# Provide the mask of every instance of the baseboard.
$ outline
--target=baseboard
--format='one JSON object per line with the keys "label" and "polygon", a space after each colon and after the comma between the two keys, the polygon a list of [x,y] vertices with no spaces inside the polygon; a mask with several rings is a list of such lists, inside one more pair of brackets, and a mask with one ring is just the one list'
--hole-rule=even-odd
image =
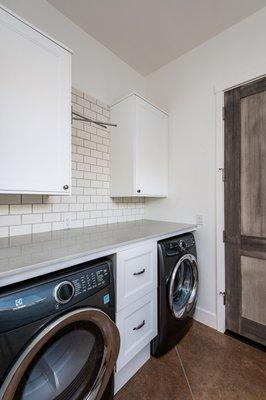
{"label": "baseboard", "polygon": [[195,320],[200,322],[215,329],[217,329],[217,321],[216,314],[210,312],[206,310],[199,307],[196,307],[196,309],[194,317]]}
{"label": "baseboard", "polygon": [[150,342],[145,348],[141,350],[138,354],[123,367],[119,372],[115,373],[115,393],[117,393],[126,383],[149,359],[150,357]]}

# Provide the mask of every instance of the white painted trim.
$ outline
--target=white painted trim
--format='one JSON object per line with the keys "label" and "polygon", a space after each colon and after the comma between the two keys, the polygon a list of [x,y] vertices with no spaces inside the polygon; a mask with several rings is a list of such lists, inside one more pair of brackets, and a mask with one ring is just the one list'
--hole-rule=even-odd
{"label": "white painted trim", "polygon": [[119,372],[115,373],[115,379],[114,377],[115,383],[115,394],[119,391],[134,374],[149,360],[150,356],[150,344],[148,344],[144,349],[140,351],[137,355],[122,368]]}
{"label": "white painted trim", "polygon": [[136,92],[131,92],[131,93],[123,97],[111,104],[111,108],[119,103],[124,100],[131,96],[136,96],[145,101],[160,111],[168,116],[169,116],[169,113],[156,105],[149,100],[143,96]]}
{"label": "white painted trim", "polygon": [[217,325],[216,316],[217,315],[199,307],[196,307],[196,309],[194,317],[195,320],[204,324],[215,329],[216,329]]}
{"label": "white painted trim", "polygon": [[216,222],[216,291],[217,295],[216,302],[217,326],[217,330],[223,332],[225,331],[225,307],[223,303],[223,297],[219,294],[225,290],[225,258],[223,238],[224,222],[224,183],[222,179],[222,170],[224,167],[224,125],[222,111],[224,103],[224,96],[223,92],[216,94],[216,119],[215,123],[216,129],[216,216],[215,214]]}
{"label": "white painted trim", "polygon": [[238,71],[233,74],[231,78],[221,80],[217,83],[214,86],[214,93],[216,94],[233,88],[257,79],[258,79],[262,77],[266,74],[266,58],[263,64],[254,66],[254,67],[244,71]]}
{"label": "white painted trim", "polygon": [[230,79],[223,80],[214,85],[214,90],[216,106],[216,124],[215,128],[216,132],[216,286],[217,300],[216,304],[217,320],[217,330],[224,332],[225,330],[225,308],[223,304],[223,299],[219,292],[225,290],[225,247],[223,241],[224,219],[224,184],[221,178],[221,171],[218,169],[224,167],[224,125],[222,115],[222,109],[224,101],[224,92],[233,88],[258,79],[266,75],[266,58],[263,63],[245,71],[235,73]]}
{"label": "white painted trim", "polygon": [[73,51],[62,43],[56,40],[38,28],[34,25],[30,23],[23,18],[18,15],[9,9],[5,6],[1,4],[0,5],[0,9],[1,9],[12,16],[20,21],[26,25],[39,33],[55,43],[56,44],[65,50],[73,54]]}

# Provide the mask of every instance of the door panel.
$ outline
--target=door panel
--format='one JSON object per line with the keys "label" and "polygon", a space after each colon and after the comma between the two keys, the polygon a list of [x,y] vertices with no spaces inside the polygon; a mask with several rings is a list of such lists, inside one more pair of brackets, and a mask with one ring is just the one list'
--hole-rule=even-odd
{"label": "door panel", "polygon": [[266,174],[266,77],[257,81],[229,91],[225,93],[225,230],[225,237],[226,325],[227,329],[266,345],[266,314],[265,309],[266,293]]}
{"label": "door panel", "polygon": [[241,269],[242,291],[242,315],[243,317],[254,321],[261,324],[266,324],[266,290],[265,286],[266,278],[266,260],[258,259],[242,256],[241,259]]}
{"label": "door panel", "polygon": [[242,235],[255,236],[266,236],[266,181],[264,171],[266,171],[266,135],[265,131],[266,123],[266,91],[241,99],[241,231]]}

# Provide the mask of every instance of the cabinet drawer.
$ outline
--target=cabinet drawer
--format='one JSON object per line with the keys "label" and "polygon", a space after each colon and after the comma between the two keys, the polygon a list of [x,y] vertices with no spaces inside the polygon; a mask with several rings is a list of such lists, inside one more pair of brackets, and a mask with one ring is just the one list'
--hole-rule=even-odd
{"label": "cabinet drawer", "polygon": [[118,311],[131,304],[152,290],[157,287],[157,247],[156,242],[129,250],[122,251],[117,254],[117,272],[116,276],[117,282],[117,298],[116,302],[117,310]]}
{"label": "cabinet drawer", "polygon": [[117,371],[118,371],[152,340],[157,334],[157,290],[155,289],[147,295],[143,297],[135,303],[116,314],[116,323],[120,333],[121,339],[121,344],[119,356],[117,362]]}

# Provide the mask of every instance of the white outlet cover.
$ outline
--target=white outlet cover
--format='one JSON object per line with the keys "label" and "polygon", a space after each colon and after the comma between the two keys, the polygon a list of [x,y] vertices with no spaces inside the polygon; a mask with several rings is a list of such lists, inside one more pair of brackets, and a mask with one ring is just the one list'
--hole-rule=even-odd
{"label": "white outlet cover", "polygon": [[64,229],[70,229],[71,227],[71,215],[69,214],[65,214],[64,217]]}

